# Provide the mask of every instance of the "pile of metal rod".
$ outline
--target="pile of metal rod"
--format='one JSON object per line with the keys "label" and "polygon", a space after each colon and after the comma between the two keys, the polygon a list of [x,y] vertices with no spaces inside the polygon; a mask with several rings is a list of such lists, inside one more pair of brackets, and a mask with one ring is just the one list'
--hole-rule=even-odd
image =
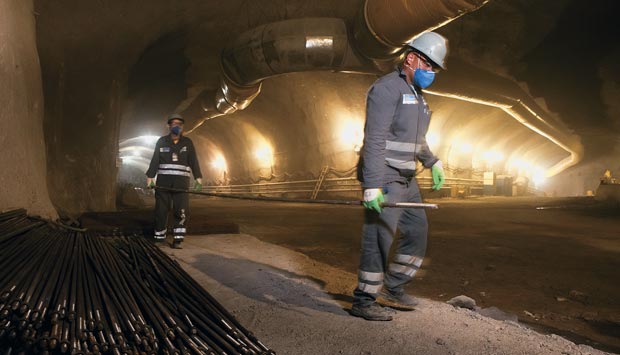
{"label": "pile of metal rod", "polygon": [[104,236],[64,229],[41,220],[28,217],[24,209],[0,213],[0,354],[258,354],[275,354],[248,331],[174,261],[150,242],[139,236]]}

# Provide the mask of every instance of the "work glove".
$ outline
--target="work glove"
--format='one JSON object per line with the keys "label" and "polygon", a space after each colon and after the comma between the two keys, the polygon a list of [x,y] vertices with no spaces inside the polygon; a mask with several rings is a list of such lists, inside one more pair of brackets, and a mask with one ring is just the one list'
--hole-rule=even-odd
{"label": "work glove", "polygon": [[147,178],[147,188],[151,189],[155,188],[155,183],[153,179],[151,178]]}
{"label": "work glove", "polygon": [[363,206],[368,209],[376,211],[377,213],[381,213],[381,205],[385,200],[384,196],[380,188],[375,188],[371,189],[364,189],[364,196]]}
{"label": "work glove", "polygon": [[197,178],[196,180],[195,178],[194,191],[201,191],[202,189],[202,180],[201,178]]}
{"label": "work glove", "polygon": [[432,189],[435,190],[440,190],[443,185],[445,181],[445,175],[442,162],[439,159],[431,168],[433,183]]}

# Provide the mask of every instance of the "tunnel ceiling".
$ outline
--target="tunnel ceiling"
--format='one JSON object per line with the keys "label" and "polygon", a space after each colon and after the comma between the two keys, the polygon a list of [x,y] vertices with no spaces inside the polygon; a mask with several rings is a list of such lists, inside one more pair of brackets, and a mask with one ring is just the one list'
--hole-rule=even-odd
{"label": "tunnel ceiling", "polygon": [[[147,134],[164,134],[164,118],[169,112],[186,108],[202,90],[216,88],[219,84],[219,60],[222,49],[240,34],[257,26],[283,20],[310,17],[336,17],[351,23],[361,5],[361,0],[316,0],[311,2],[303,0],[254,1],[154,0],[147,3],[115,1],[35,0],[38,42],[43,74],[48,131],[57,129],[49,126],[55,120],[98,120],[97,127],[115,132],[116,141]],[[451,56],[493,73],[516,80],[537,99],[539,104],[580,136],[586,146],[586,155],[600,154],[600,142],[614,145],[620,125],[618,95],[620,46],[612,34],[612,16],[618,12],[618,1],[608,0],[585,5],[580,1],[493,0],[478,10],[437,30],[450,39]],[[244,135],[255,129],[276,145],[276,158],[287,161],[286,170],[313,170],[342,159],[322,147],[329,142],[334,116],[358,117],[363,114],[365,92],[375,76],[329,73],[286,74],[266,80],[261,95],[247,110],[209,121],[194,134],[205,150],[205,156],[212,156],[214,150],[221,149],[238,173],[249,173],[243,162],[253,154]],[[479,139],[497,142],[511,150],[545,151],[551,160],[560,159],[562,154],[549,142],[512,121],[495,108],[472,108],[455,100],[435,98],[431,101],[435,115],[442,117],[442,128],[451,136],[462,130],[475,133]],[[48,158],[52,166],[62,166],[72,159],[71,152],[58,151]],[[117,100],[97,102],[99,109],[80,108],[100,96],[115,96]],[[62,132],[46,133],[48,141],[62,139]],[[121,117],[115,124],[106,121],[109,115]],[[87,143],[87,135],[75,142],[76,147]],[[53,123],[63,125],[74,124],[78,130],[86,123]],[[285,156],[295,149],[303,151],[301,155]],[[104,86],[96,84],[102,77],[110,82]],[[305,159],[312,160],[311,167],[301,165]],[[600,40],[591,40],[589,33],[597,35]],[[515,134],[505,135],[507,129],[515,130]],[[450,70],[440,75],[450,78]],[[105,141],[105,150],[113,143]],[[490,129],[494,122],[503,122]],[[462,121],[470,127],[461,128]],[[349,105],[344,110],[337,105]]]}

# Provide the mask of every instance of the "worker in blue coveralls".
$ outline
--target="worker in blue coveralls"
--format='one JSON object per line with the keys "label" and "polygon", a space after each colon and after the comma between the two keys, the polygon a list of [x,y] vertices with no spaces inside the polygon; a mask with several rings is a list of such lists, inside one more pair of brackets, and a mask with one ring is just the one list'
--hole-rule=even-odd
{"label": "worker in blue coveralls", "polygon": [[[448,50],[447,39],[434,32],[427,32],[412,40],[405,49],[402,62],[394,71],[378,79],[368,91],[367,102],[364,144],[358,169],[362,183],[365,215],[362,237],[362,252],[358,276],[358,285],[354,292],[354,298],[351,314],[368,320],[379,321],[392,321],[393,310],[375,303],[379,296],[389,303],[409,310],[419,303],[416,298],[404,292],[404,286],[412,281],[423,260],[426,251],[428,224],[424,209],[381,208],[382,202],[421,202],[420,191],[415,177],[417,160],[432,171],[433,189],[438,191],[444,183],[444,173],[441,161],[431,152],[426,140],[426,134],[429,127],[431,112],[424,97],[423,90],[431,84],[437,71],[445,68],[445,60]],[[398,229],[400,234],[395,254],[388,265],[388,255]]]}

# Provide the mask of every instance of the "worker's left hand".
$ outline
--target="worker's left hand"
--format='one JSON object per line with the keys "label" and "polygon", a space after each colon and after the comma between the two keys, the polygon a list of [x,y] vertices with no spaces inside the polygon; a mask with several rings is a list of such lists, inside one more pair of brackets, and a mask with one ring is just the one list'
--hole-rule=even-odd
{"label": "worker's left hand", "polygon": [[442,162],[439,159],[431,168],[433,183],[432,189],[435,190],[440,190],[443,185],[445,181],[445,175]]}
{"label": "worker's left hand", "polygon": [[196,180],[195,178],[194,190],[197,191],[201,191],[202,189],[202,180],[201,178],[197,178]]}

